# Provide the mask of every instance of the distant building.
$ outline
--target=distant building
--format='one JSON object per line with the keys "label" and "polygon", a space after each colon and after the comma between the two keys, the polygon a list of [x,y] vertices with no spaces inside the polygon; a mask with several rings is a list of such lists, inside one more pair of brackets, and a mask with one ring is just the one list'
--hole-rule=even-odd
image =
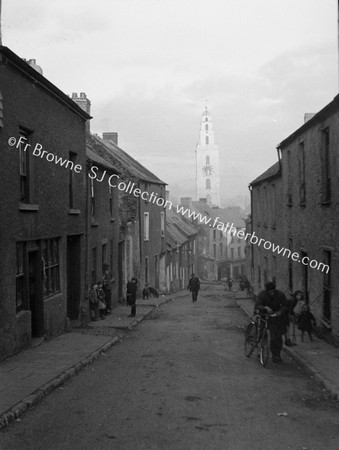
{"label": "distant building", "polygon": [[0,270],[0,359],[12,354],[31,343],[32,338],[49,338],[64,332],[68,319],[78,318],[85,291],[86,244],[85,240],[86,220],[86,162],[85,123],[91,117],[40,73],[6,47],[0,47],[0,84],[1,88],[0,125],[0,144],[2,149],[1,180],[0,189],[1,195],[0,246],[1,261]]}
{"label": "distant building", "polygon": [[205,201],[185,203],[185,207],[189,207],[191,214],[191,220],[198,229],[198,244],[197,267],[196,271],[199,277],[204,280],[220,280],[223,278],[237,278],[245,273],[245,241],[232,236],[240,229],[244,229],[244,223],[240,212],[240,208],[213,208],[209,207],[205,198]]}
{"label": "distant building", "polygon": [[206,106],[201,119],[199,141],[196,147],[196,179],[197,201],[207,199],[207,204],[210,206],[220,206],[220,185],[219,162],[219,149],[215,142],[213,123],[209,112]]}
{"label": "distant building", "polygon": [[187,288],[190,275],[196,272],[197,256],[197,235],[198,231],[189,220],[169,209],[166,216],[166,232],[167,249],[166,270],[167,292],[174,292]]}

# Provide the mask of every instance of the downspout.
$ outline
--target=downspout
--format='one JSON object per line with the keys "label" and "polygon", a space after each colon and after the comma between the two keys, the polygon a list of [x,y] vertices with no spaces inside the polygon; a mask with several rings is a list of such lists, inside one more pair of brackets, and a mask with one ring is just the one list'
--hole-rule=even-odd
{"label": "downspout", "polygon": [[[253,236],[253,230],[254,217],[253,202],[253,190],[251,185],[248,186],[250,192],[250,196],[251,214],[251,236]],[[254,278],[254,256],[253,245],[255,245],[251,243],[251,274],[252,288],[253,290]]]}
{"label": "downspout", "polygon": [[86,194],[85,215],[86,215],[85,220],[85,272],[84,289],[84,293],[83,302],[80,309],[80,318],[82,327],[86,326],[88,322],[89,291],[90,290],[89,281],[89,271],[90,249],[90,232],[89,234],[90,227],[90,223],[91,219],[89,203],[89,189],[88,170],[91,164],[88,160],[86,163],[86,171],[85,190]]}

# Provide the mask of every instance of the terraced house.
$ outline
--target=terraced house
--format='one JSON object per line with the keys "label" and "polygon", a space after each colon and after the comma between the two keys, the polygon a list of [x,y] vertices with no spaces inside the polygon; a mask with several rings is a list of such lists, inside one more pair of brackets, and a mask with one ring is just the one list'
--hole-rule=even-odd
{"label": "terraced house", "polygon": [[[0,139],[1,156],[0,179],[1,204],[0,221],[0,359],[12,354],[33,340],[56,336],[64,331],[68,317],[79,315],[80,299],[84,296],[85,250],[86,196],[85,192],[86,168],[85,125],[90,116],[61,91],[42,75],[42,69],[36,65],[34,60],[27,62],[5,47],[0,47],[0,70],[1,104]],[[63,160],[64,164],[56,163],[56,159]]]}

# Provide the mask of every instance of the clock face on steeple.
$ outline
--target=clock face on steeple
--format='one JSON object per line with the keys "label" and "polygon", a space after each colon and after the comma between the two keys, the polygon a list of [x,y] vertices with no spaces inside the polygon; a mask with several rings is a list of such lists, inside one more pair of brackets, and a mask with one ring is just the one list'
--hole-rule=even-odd
{"label": "clock face on steeple", "polygon": [[209,176],[213,174],[213,167],[211,165],[207,164],[202,167],[202,172],[205,176]]}

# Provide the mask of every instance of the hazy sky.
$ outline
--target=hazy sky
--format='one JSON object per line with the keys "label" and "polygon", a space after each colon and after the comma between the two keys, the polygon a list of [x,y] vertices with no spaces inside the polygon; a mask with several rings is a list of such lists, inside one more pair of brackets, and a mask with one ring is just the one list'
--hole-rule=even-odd
{"label": "hazy sky", "polygon": [[168,183],[171,192],[194,196],[195,162],[195,148],[199,134],[200,120],[207,98],[214,125],[216,141],[220,150],[222,197],[247,196],[249,183],[277,160],[275,146],[302,124],[304,112],[316,112],[334,98],[338,91],[337,0],[57,0],[2,0],[3,43],[24,59],[35,58],[49,80],[69,95],[73,92],[86,92],[92,103],[91,131],[100,134],[104,131],[118,131],[120,146]]}

